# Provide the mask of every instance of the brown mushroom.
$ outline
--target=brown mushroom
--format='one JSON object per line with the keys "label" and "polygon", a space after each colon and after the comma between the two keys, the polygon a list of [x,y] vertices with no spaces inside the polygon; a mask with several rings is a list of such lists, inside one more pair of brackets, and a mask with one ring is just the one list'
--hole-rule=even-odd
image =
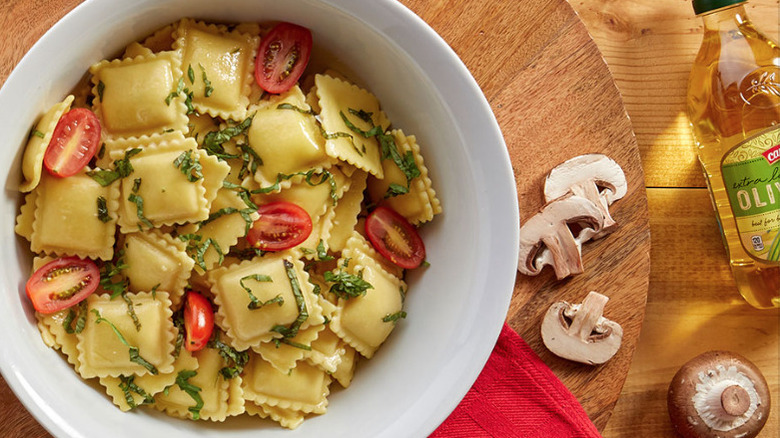
{"label": "brown mushroom", "polygon": [[613,357],[621,345],[623,333],[622,327],[617,323],[602,317],[603,310],[609,298],[592,290],[581,304],[571,304],[565,301],[554,303],[548,310],[543,320],[541,331],[543,342],[550,351],[560,357],[574,361],[592,365],[601,364]]}
{"label": "brown mushroom", "polygon": [[562,279],[570,275],[582,273],[583,269],[581,254],[581,242],[572,232],[568,224],[578,224],[582,229],[589,228],[597,231],[601,229],[603,222],[603,217],[597,206],[587,199],[569,194],[545,205],[540,212],[532,217],[521,227],[520,238],[518,271],[524,274],[533,276],[539,274],[544,266],[553,265],[557,279]]}
{"label": "brown mushroom", "polygon": [[768,418],[771,404],[767,382],[757,367],[746,358],[736,353],[725,351],[709,351],[696,357],[681,367],[672,380],[669,388],[667,401],[670,418],[675,430],[684,438],[751,438],[756,436],[764,426]]}
{"label": "brown mushroom", "polygon": [[569,193],[587,198],[596,204],[604,216],[604,224],[601,231],[583,230],[584,238],[583,242],[588,240],[602,237],[616,228],[617,224],[611,216],[608,206],[625,195],[627,191],[627,183],[625,175],[622,169],[615,161],[603,154],[587,154],[572,158],[560,164],[551,170],[545,180],[544,191],[545,201],[548,202]]}

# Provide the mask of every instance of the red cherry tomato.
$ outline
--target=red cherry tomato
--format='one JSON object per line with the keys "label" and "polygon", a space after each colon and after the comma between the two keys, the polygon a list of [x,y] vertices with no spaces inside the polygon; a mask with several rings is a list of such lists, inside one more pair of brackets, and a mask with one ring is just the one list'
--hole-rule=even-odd
{"label": "red cherry tomato", "polygon": [[254,222],[247,235],[247,240],[253,247],[265,251],[278,251],[297,246],[308,238],[312,230],[312,222],[310,217],[304,209],[294,203],[279,201],[260,206],[258,210],[260,217]]}
{"label": "red cherry tomato", "polygon": [[185,298],[184,312],[185,340],[184,344],[187,351],[193,352],[200,350],[205,347],[211,337],[214,326],[214,315],[211,304],[204,296],[197,292],[193,291],[188,291]]}
{"label": "red cherry tomato", "polygon": [[425,258],[425,248],[422,240],[414,227],[402,216],[394,210],[385,206],[379,206],[368,215],[365,225],[366,234],[373,247],[384,257],[399,267],[406,269],[412,269],[418,267]]}
{"label": "red cherry tomato", "polygon": [[74,108],[62,116],[56,126],[50,143],[44,155],[44,167],[53,175],[59,177],[66,177],[74,175],[83,169],[96,153],[101,137],[101,127],[97,116],[90,110],[83,108]]}
{"label": "red cherry tomato", "polygon": [[100,279],[99,269],[92,260],[75,257],[62,257],[46,264],[35,271],[26,284],[26,292],[36,311],[46,314],[57,312],[79,303],[97,289]]}
{"label": "red cherry tomato", "polygon": [[261,40],[256,58],[255,77],[258,85],[264,90],[273,94],[283,93],[293,87],[303,73],[309,61],[312,45],[312,34],[307,28],[289,23],[283,22],[278,24]]}

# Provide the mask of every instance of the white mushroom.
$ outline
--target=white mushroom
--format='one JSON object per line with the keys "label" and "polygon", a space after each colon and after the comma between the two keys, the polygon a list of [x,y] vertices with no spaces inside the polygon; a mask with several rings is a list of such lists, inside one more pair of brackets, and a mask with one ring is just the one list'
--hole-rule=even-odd
{"label": "white mushroom", "polygon": [[752,438],[758,435],[769,417],[770,405],[770,395],[766,380],[757,367],[747,359],[735,353],[724,351],[709,351],[696,357],[681,367],[670,383],[667,401],[670,418],[675,429],[683,438]]}
{"label": "white mushroom", "polygon": [[627,183],[625,175],[622,169],[615,161],[603,154],[587,154],[572,158],[553,168],[546,178],[544,188],[545,201],[549,202],[570,192],[575,195],[585,197],[598,205],[604,217],[604,224],[601,231],[583,230],[585,241],[602,237],[615,229],[618,225],[611,216],[608,208],[611,204],[626,195],[627,189]]}
{"label": "white mushroom", "polygon": [[541,332],[544,343],[550,351],[560,357],[574,361],[592,365],[601,364],[613,357],[621,345],[623,333],[622,327],[617,323],[602,317],[603,310],[609,298],[592,290],[581,304],[573,304],[563,301],[555,303],[550,307],[543,320]]}
{"label": "white mushroom", "polygon": [[583,229],[601,230],[603,222],[603,216],[596,205],[584,198],[578,196],[566,195],[547,204],[521,227],[520,236],[518,271],[524,274],[533,276],[539,274],[544,266],[549,265],[553,266],[558,279],[562,279],[570,275],[582,273],[583,269],[581,254],[581,241],[579,237],[575,237],[568,224],[575,224]]}

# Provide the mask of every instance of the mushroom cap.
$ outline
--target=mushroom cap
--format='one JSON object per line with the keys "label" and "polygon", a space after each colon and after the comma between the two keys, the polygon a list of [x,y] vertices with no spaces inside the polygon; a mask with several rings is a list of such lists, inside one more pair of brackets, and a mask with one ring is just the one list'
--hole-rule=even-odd
{"label": "mushroom cap", "polygon": [[578,196],[568,195],[557,199],[545,205],[539,212],[524,223],[520,231],[520,237],[518,271],[527,275],[538,275],[544,266],[551,265],[556,269],[556,274],[560,280],[568,275],[567,268],[574,273],[582,272],[581,259],[581,241],[577,240],[577,236],[573,236],[567,224],[572,223],[578,223],[599,232],[603,224],[603,216],[597,206],[589,200]]}
{"label": "mushroom cap", "polygon": [[545,179],[544,190],[545,201],[550,201],[567,193],[573,185],[579,184],[590,181],[604,188],[598,193],[609,205],[626,195],[627,189],[627,181],[624,171],[615,161],[603,154],[594,153],[577,156],[566,161],[553,168]]}
{"label": "mushroom cap", "polygon": [[670,383],[667,400],[668,410],[672,424],[677,432],[684,438],[754,438],[764,426],[768,418],[771,404],[769,389],[765,378],[754,364],[741,355],[726,351],[708,351],[694,358],[682,366]]}

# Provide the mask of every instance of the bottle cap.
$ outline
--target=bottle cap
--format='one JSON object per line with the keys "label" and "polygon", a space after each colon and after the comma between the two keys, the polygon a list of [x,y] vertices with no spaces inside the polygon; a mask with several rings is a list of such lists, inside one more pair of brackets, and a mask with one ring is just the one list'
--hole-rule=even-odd
{"label": "bottle cap", "polygon": [[721,8],[732,5],[743,3],[748,0],[692,0],[692,3],[695,14],[697,15]]}

